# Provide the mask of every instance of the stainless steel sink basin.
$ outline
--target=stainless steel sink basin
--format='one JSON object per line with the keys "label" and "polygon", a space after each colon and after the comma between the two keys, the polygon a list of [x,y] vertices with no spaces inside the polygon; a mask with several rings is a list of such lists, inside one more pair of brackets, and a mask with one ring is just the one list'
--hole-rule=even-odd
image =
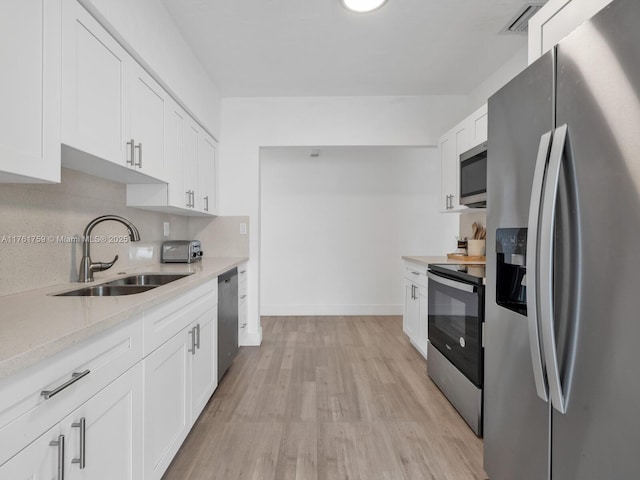
{"label": "stainless steel sink basin", "polygon": [[55,296],[118,296],[135,294],[144,292],[157,287],[160,285],[108,285],[104,284],[102,285],[98,285],[86,287],[60,294],[56,294]]}
{"label": "stainless steel sink basin", "polygon": [[54,295],[55,296],[118,296],[135,294],[144,292],[172,282],[181,279],[193,273],[179,274],[144,273],[142,274],[132,275],[120,278],[98,285],[84,287],[71,291]]}
{"label": "stainless steel sink basin", "polygon": [[131,286],[158,286],[167,284],[192,274],[191,273],[183,274],[171,274],[149,273],[144,273],[120,278],[107,282],[103,285],[111,285],[118,286],[116,285]]}

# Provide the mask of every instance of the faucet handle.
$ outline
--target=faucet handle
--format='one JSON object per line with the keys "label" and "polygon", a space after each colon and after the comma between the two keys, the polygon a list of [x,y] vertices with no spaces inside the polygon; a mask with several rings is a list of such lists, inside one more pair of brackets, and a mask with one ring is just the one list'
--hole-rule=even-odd
{"label": "faucet handle", "polygon": [[114,259],[110,262],[99,262],[93,263],[91,264],[93,272],[94,271],[103,271],[108,269],[112,267],[118,259],[119,257],[117,254]]}

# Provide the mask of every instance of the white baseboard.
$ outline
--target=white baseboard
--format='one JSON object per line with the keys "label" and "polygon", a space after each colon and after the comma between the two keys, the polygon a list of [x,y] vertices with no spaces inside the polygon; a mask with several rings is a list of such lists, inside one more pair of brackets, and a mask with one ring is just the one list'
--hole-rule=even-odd
{"label": "white baseboard", "polygon": [[248,332],[239,339],[239,346],[260,346],[262,341],[262,327],[259,327],[257,333]]}
{"label": "white baseboard", "polygon": [[263,305],[261,308],[261,316],[373,316],[380,315],[384,316],[391,315],[403,315],[403,305]]}

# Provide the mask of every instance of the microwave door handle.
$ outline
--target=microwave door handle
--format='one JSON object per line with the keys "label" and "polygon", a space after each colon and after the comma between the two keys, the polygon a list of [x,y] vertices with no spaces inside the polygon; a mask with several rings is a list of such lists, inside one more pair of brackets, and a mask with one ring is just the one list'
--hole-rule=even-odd
{"label": "microwave door handle", "polygon": [[538,313],[538,247],[540,232],[540,208],[542,199],[545,173],[551,141],[552,130],[541,136],[538,151],[533,180],[529,212],[526,256],[527,288],[527,316],[530,351],[537,395],[547,403],[549,398],[542,359],[540,331]]}
{"label": "microwave door handle", "polygon": [[442,277],[438,275],[428,272],[427,274],[429,279],[435,282],[460,290],[470,293],[476,292],[476,288],[473,284],[464,283]]}
{"label": "microwave door handle", "polygon": [[554,235],[556,218],[556,206],[559,183],[560,171],[566,141],[568,126],[564,124],[555,130],[549,161],[548,171],[541,216],[540,241],[539,284],[540,288],[540,313],[544,355],[546,364],[551,402],[555,409],[561,413],[566,413],[566,400],[562,390],[556,345],[554,313],[553,290]]}

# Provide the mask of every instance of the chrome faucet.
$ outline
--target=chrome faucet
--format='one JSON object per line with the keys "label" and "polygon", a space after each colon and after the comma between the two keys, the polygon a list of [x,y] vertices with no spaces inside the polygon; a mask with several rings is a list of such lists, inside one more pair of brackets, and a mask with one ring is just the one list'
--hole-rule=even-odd
{"label": "chrome faucet", "polygon": [[97,224],[110,220],[116,221],[122,223],[126,227],[132,242],[136,242],[140,240],[140,236],[136,227],[128,220],[120,216],[114,215],[105,215],[93,219],[86,227],[83,234],[83,255],[80,265],[78,282],[90,282],[94,280],[93,276],[93,272],[98,271],[103,271],[111,268],[118,259],[118,255],[110,262],[100,262],[92,263],[90,255],[91,233],[93,229]]}

